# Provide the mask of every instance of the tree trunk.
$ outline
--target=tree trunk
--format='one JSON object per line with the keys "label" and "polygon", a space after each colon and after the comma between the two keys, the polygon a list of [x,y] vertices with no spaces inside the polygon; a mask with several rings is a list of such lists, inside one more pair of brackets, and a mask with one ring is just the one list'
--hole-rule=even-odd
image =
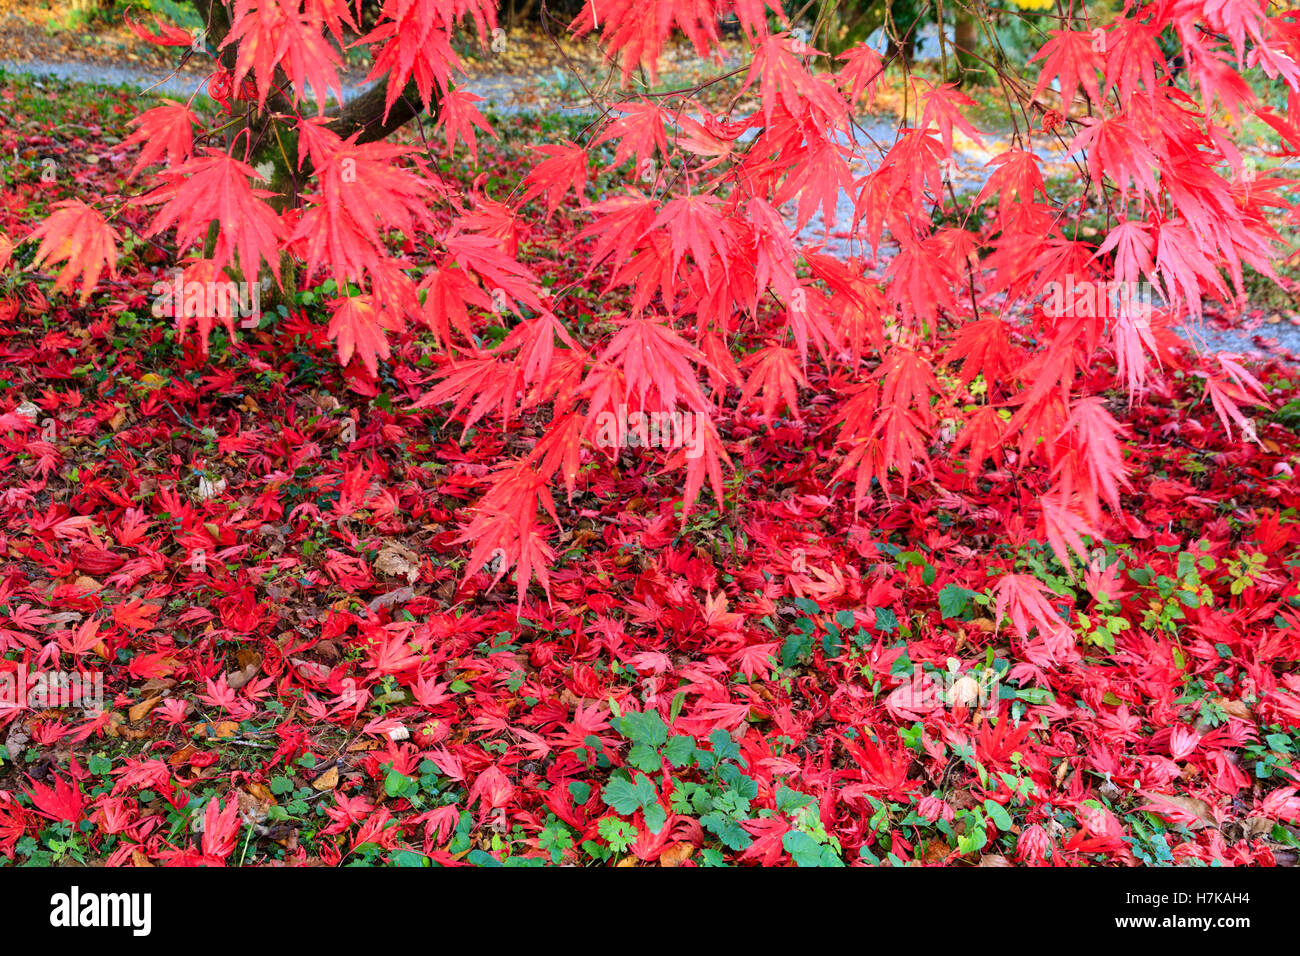
{"label": "tree trunk", "polygon": [[958,76],[957,81],[961,86],[971,82],[977,82],[985,76],[984,66],[976,56],[979,36],[976,19],[966,8],[962,7],[956,13],[954,28],[954,43],[958,67]]}
{"label": "tree trunk", "polygon": [[[232,125],[227,132],[227,147],[234,147],[237,143],[248,144],[248,163],[266,173],[267,184],[263,187],[275,194],[268,202],[280,213],[299,204],[302,186],[311,174],[309,158],[298,166],[298,136],[295,128],[293,104],[281,93],[272,93],[261,112],[249,111],[247,123]],[[345,139],[355,135],[360,144],[384,139],[419,115],[423,109],[414,82],[409,83],[386,113],[387,81],[382,79],[373,86],[344,105],[326,111],[329,129]],[[222,0],[191,0],[204,22],[208,47],[216,50],[232,28],[229,12]],[[287,305],[296,285],[296,262],[287,255],[281,255],[281,289],[273,285],[264,302],[271,309],[280,304]],[[218,60],[227,71],[235,68],[236,48],[232,45],[219,50]],[[288,79],[277,69],[276,88],[288,89]],[[435,117],[439,106],[436,95],[429,108]]]}

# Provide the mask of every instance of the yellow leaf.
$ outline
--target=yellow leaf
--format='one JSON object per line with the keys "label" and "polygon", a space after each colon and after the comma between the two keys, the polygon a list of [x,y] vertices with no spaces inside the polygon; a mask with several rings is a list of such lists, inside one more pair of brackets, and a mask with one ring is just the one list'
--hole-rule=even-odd
{"label": "yellow leaf", "polygon": [[129,720],[134,722],[143,719],[162,702],[162,695],[157,695],[140,702],[130,708],[128,712]]}
{"label": "yellow leaf", "polygon": [[317,791],[323,791],[330,790],[337,786],[339,781],[339,773],[337,765],[331,767],[317,777],[311,782],[311,786]]}
{"label": "yellow leaf", "polygon": [[659,856],[658,861],[661,866],[668,867],[676,867],[692,857],[697,849],[693,844],[686,842],[679,842],[670,846]]}

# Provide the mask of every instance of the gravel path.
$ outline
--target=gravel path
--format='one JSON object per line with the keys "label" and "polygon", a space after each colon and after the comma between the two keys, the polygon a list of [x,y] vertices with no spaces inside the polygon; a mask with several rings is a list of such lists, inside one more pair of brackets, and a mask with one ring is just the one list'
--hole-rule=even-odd
{"label": "gravel path", "polygon": [[187,97],[194,92],[197,82],[185,75],[159,81],[160,76],[128,68],[104,66],[81,62],[51,62],[42,60],[19,62],[11,60],[0,60],[0,68],[7,73],[25,75],[35,78],[52,77],[61,80],[89,84],[133,87],[143,90],[153,86],[155,92]]}
{"label": "gravel path", "polygon": [[[11,74],[31,77],[38,82],[42,78],[97,85],[126,87],[157,94],[187,99],[197,92],[206,94],[206,76],[188,72],[170,76],[160,70],[155,72],[137,68],[73,61],[28,60],[24,61],[0,60],[0,70]],[[526,107],[516,102],[519,94],[535,87],[529,80],[507,75],[475,77],[471,82],[476,92],[485,97],[497,112],[506,114],[525,111]],[[367,87],[361,83],[350,84],[345,82],[342,89],[345,100],[359,95]]]}

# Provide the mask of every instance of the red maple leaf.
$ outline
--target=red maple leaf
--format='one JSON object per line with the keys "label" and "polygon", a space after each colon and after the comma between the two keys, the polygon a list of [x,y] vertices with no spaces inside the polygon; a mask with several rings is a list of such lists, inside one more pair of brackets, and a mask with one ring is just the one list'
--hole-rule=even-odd
{"label": "red maple leaf", "polygon": [[546,144],[533,147],[535,151],[549,158],[537,163],[521,183],[525,190],[518,201],[522,204],[537,196],[545,195],[548,215],[554,213],[569,190],[573,191],[581,201],[587,177],[587,155],[585,150],[575,144],[566,142],[562,144]]}
{"label": "red maple leaf", "polygon": [[86,303],[106,265],[111,277],[116,277],[117,245],[121,237],[107,222],[100,212],[80,200],[62,200],[52,205],[53,212],[32,232],[32,238],[42,239],[33,261],[37,267],[45,263],[65,262],[53,287],[58,291],[67,290],[79,277],[81,286],[80,302]]}
{"label": "red maple leaf", "polygon": [[[347,364],[354,355],[360,359],[363,365],[372,377],[376,376],[378,359],[387,359],[391,353],[384,330],[387,314],[375,309],[369,296],[358,295],[337,300],[335,310],[330,322],[328,332],[330,339],[336,342],[340,364]],[[392,327],[392,322],[390,318],[387,323]]]}
{"label": "red maple leaf", "polygon": [[193,145],[193,127],[198,119],[187,105],[169,100],[164,100],[162,105],[149,110],[130,122],[138,128],[122,145],[126,146],[138,144],[142,147],[139,156],[129,175],[133,178],[144,168],[158,161],[165,156],[169,166],[179,166],[191,157]]}
{"label": "red maple leaf", "polygon": [[260,175],[250,166],[216,149],[206,148],[201,156],[163,172],[165,183],[138,200],[146,205],[162,204],[146,234],[155,235],[175,225],[178,245],[184,249],[207,237],[211,223],[219,226],[211,257],[215,269],[219,269],[236,260],[244,277],[257,277],[263,260],[278,280],[280,219],[264,200],[274,195],[270,191],[253,188],[251,181]]}

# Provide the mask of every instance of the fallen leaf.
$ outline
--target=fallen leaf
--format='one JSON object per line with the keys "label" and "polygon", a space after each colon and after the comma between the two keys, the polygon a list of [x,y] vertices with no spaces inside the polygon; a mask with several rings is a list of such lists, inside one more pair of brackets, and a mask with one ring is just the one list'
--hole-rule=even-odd
{"label": "fallen leaf", "polygon": [[128,719],[133,722],[141,720],[159,705],[163,699],[162,695],[158,695],[146,699],[132,706],[128,711]]}
{"label": "fallen leaf", "polygon": [[1232,716],[1245,720],[1251,718],[1251,712],[1247,705],[1241,700],[1231,700],[1224,698],[1217,698],[1216,702],[1224,711]]}
{"label": "fallen leaf", "polygon": [[238,723],[233,721],[222,721],[214,723],[202,722],[195,727],[193,735],[222,739],[232,737],[238,734],[240,727]]}
{"label": "fallen leaf", "polygon": [[319,792],[333,789],[338,785],[339,779],[339,770],[335,764],[311,781],[312,788]]}
{"label": "fallen leaf", "polygon": [[380,550],[375,560],[375,568],[379,573],[390,576],[405,577],[411,585],[418,579],[420,572],[420,560],[418,555],[398,542],[388,542]]}
{"label": "fallen leaf", "polygon": [[1274,822],[1264,817],[1256,816],[1250,816],[1243,821],[1243,832],[1246,839],[1255,839],[1269,835],[1274,830]]}
{"label": "fallen leaf", "polygon": [[233,671],[227,674],[227,684],[233,690],[238,690],[244,686],[257,675],[260,666],[260,662],[254,662],[249,664],[238,671]]}
{"label": "fallen leaf", "polygon": [[264,784],[257,782],[252,782],[246,785],[248,792],[261,802],[267,804],[272,804],[276,803],[276,799],[269,789]]}
{"label": "fallen leaf", "polygon": [[1186,796],[1155,793],[1145,793],[1153,802],[1142,808],[1170,818],[1177,823],[1182,823],[1192,829],[1218,826],[1210,804],[1198,798]]}
{"label": "fallen leaf", "polygon": [[695,853],[697,848],[689,842],[678,842],[665,849],[658,859],[659,865],[667,867],[678,867]]}

